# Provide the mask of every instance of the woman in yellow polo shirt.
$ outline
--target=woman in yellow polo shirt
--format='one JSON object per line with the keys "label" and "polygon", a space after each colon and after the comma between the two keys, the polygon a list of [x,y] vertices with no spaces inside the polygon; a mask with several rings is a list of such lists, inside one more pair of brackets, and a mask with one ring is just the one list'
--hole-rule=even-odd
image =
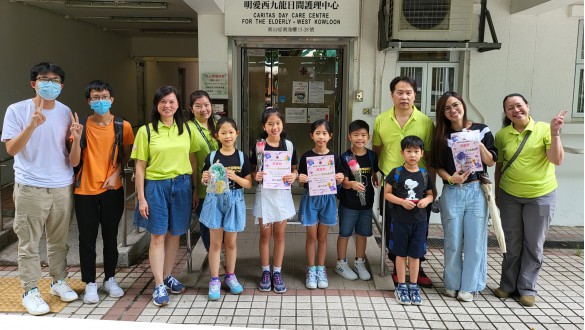
{"label": "woman in yellow polo shirt", "polygon": [[151,233],[149,252],[149,259],[155,282],[153,302],[156,306],[165,306],[169,301],[167,289],[172,293],[182,293],[185,288],[172,274],[181,235],[187,232],[191,217],[192,206],[197,206],[198,201],[197,188],[197,164],[194,152],[200,150],[194,134],[185,122],[181,113],[177,111],[180,107],[180,99],[178,91],[172,86],[158,88],[154,95],[151,122],[138,130],[131,157],[136,160],[136,188],[138,203],[135,213],[135,225],[145,228]]}
{"label": "woman in yellow polo shirt", "polygon": [[548,229],[554,213],[556,202],[556,189],[558,185],[555,174],[555,165],[560,166],[565,156],[560,136],[560,131],[563,125],[566,111],[560,111],[549,123],[533,121],[527,101],[522,95],[515,93],[504,97],[503,104],[505,116],[503,128],[496,134],[495,143],[500,155],[497,161],[495,174],[496,190],[496,198],[500,211],[507,249],[503,259],[500,286],[495,291],[495,296],[506,299],[517,292],[520,296],[520,303],[525,306],[532,306],[535,302],[537,281],[543,258],[543,247]]}

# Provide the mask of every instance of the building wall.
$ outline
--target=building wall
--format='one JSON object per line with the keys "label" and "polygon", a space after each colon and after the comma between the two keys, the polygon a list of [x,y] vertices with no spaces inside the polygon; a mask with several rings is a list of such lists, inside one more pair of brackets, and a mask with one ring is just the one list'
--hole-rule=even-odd
{"label": "building wall", "polygon": [[[501,49],[481,53],[476,50],[465,51],[462,61],[462,90],[473,119],[485,122],[495,133],[501,128],[503,96],[513,92],[522,93],[530,101],[531,113],[536,120],[548,122],[561,109],[571,109],[573,102],[573,87],[578,31],[578,20],[584,17],[569,17],[568,6],[538,15],[510,14],[510,0],[489,0],[488,7],[492,16],[498,39],[503,44]],[[377,14],[379,2],[375,0],[363,0],[362,27],[361,39],[355,41],[356,53],[353,86],[365,91],[364,102],[352,102],[350,106],[353,119],[364,119],[371,124],[376,116],[363,114],[363,108],[380,108],[383,112],[392,106],[388,84],[397,74],[397,51],[377,52],[377,20],[369,19]],[[583,200],[583,155],[567,154],[563,165],[556,169],[559,183],[557,208],[553,224],[572,225],[583,225],[583,208],[574,206],[574,200]],[[563,145],[583,150],[583,120],[572,118],[568,113],[563,131]],[[479,15],[478,0],[473,12]],[[438,222],[440,217],[433,215],[432,222]],[[488,32],[485,41],[492,41]]]}

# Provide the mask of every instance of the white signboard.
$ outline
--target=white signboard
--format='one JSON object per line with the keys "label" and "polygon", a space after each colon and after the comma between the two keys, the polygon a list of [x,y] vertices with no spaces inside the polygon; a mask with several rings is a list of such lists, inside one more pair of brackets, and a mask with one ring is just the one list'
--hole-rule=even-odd
{"label": "white signboard", "polygon": [[228,73],[201,73],[202,77],[203,89],[209,94],[211,98],[227,98],[228,92]]}
{"label": "white signboard", "polygon": [[285,119],[286,123],[307,123],[307,109],[305,108],[287,108],[289,107],[285,108]]}
{"label": "white signboard", "polygon": [[356,37],[359,33],[359,0],[293,1],[283,1],[271,0],[267,1],[255,0],[230,0],[225,2],[225,36],[323,36]]}

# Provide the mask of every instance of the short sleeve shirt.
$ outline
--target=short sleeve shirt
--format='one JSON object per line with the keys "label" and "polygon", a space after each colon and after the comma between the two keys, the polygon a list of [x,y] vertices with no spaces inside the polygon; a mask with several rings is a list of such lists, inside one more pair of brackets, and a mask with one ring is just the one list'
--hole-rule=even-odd
{"label": "short sleeve shirt", "polygon": [[[302,155],[299,161],[298,169],[298,173],[307,175],[307,158],[310,157],[322,156],[329,155],[333,155],[334,159],[335,173],[342,173],[342,172],[338,155],[334,154],[331,150],[326,154],[322,155],[318,154],[311,150],[309,150]],[[304,184],[305,190],[309,191],[309,182],[308,182]]]}
{"label": "short sleeve shirt", "polygon": [[[386,178],[386,184],[390,184],[392,187],[392,192],[396,197],[407,200],[418,201],[426,197],[426,192],[433,189],[433,184],[427,172],[427,184],[425,188],[424,183],[424,175],[422,171],[410,172],[405,168],[403,166],[398,176],[396,173],[398,168],[394,168]],[[411,210],[407,210],[403,206],[394,204],[391,209],[391,213],[392,221],[396,221],[406,223],[419,223],[427,221],[427,213],[426,208],[420,208],[416,207]]]}
{"label": "short sleeve shirt", "polygon": [[558,185],[555,174],[555,165],[550,162],[546,154],[546,150],[550,149],[551,141],[550,124],[543,122],[535,122],[531,117],[529,123],[524,131],[520,133],[513,128],[513,125],[509,125],[503,128],[496,134],[495,141],[496,148],[498,148],[500,157],[497,162],[502,162],[504,167],[513,156],[527,132],[532,131],[519,155],[509,168],[502,174],[499,184],[501,188],[509,194],[517,197],[526,198],[535,198],[548,194],[558,187]]}
{"label": "short sleeve shirt", "polygon": [[[102,126],[95,124],[89,117],[86,122],[86,138],[87,144],[83,151],[82,157],[83,161],[83,166],[81,178],[79,186],[75,190],[75,194],[84,195],[96,195],[107,191],[107,188],[103,188],[104,181],[113,174],[117,166],[118,152],[117,147],[114,151],[114,155],[112,159],[112,150],[114,149],[115,139],[114,119],[106,126]],[[134,136],[130,123],[123,120],[123,145],[128,146],[134,144]],[[118,180],[113,189],[119,189],[122,185],[122,180]]]}
{"label": "short sleeve shirt", "polygon": [[[430,154],[433,131],[434,131],[434,125],[432,120],[413,106],[413,112],[405,125],[401,128],[396,119],[394,107],[376,117],[374,125],[374,131],[372,141],[373,146],[382,146],[379,162],[379,167],[383,174],[387,175],[392,169],[402,165],[404,161],[400,153],[401,149],[400,143],[403,138],[407,136],[413,135],[422,139],[424,143],[425,154]],[[427,169],[426,156],[419,161],[419,167]]]}
{"label": "short sleeve shirt", "polygon": [[[498,156],[498,151],[494,144],[494,137],[491,131],[487,125],[479,123],[473,123],[468,130],[471,131],[476,130],[480,132],[480,139],[483,144],[489,152],[493,155],[493,159],[497,162]],[[451,174],[455,173],[456,170],[453,156],[451,147],[446,147],[446,152],[442,156],[443,158],[444,170]],[[473,181],[478,180],[481,172],[472,172],[468,177],[465,183]],[[448,146],[450,146],[452,142],[450,141],[451,134],[457,132],[448,127],[447,134],[449,138],[447,142]],[[436,164],[432,164],[432,166],[437,168],[439,166]],[[446,180],[442,180],[444,184],[449,184]],[[484,163],[483,166],[484,170],[488,168]]]}
{"label": "short sleeve shirt", "polygon": [[[67,144],[71,134],[70,130],[71,122],[70,116],[71,112],[70,108],[56,100],[53,109],[42,111],[46,118],[45,122],[38,126],[34,131],[23,149],[14,156],[14,174],[16,183],[45,188],[61,188],[73,184],[73,169],[68,159],[69,153],[67,149]],[[35,110],[35,105],[33,99],[29,99],[10,105],[7,109],[4,120],[1,140],[5,142],[13,139],[23,132],[28,125]]]}
{"label": "short sleeve shirt", "polygon": [[[265,150],[270,151],[288,151],[286,144],[286,140],[284,139],[280,139],[278,147],[274,147],[270,145],[267,142],[265,145]],[[298,165],[298,162],[296,149],[293,144],[291,159],[291,166],[295,166]],[[257,160],[256,147],[252,148],[252,154],[250,157],[250,161],[253,166],[257,166]]]}
{"label": "short sleeve shirt", "polygon": [[151,180],[162,180],[171,179],[181,175],[192,174],[192,169],[189,158],[189,154],[200,150],[194,132],[189,133],[185,124],[182,135],[179,135],[177,123],[175,122],[169,127],[158,121],[158,133],[155,131],[150,123],[150,142],[149,144],[145,125],[138,130],[132,152],[131,158],[146,161],[147,165],[146,170],[146,179]]}
{"label": "short sleeve shirt", "polygon": [[[377,173],[378,171],[377,158],[374,152],[368,149],[367,150],[366,154],[360,156],[354,155],[360,168],[361,176],[361,182],[365,185],[366,189],[365,193],[366,205],[361,205],[357,191],[352,189],[346,189],[342,187],[338,193],[340,204],[347,208],[355,210],[364,210],[372,208],[375,197],[374,188],[372,182],[372,173]],[[349,181],[357,181],[353,173],[350,169],[345,156],[353,155],[351,149],[349,149],[340,156],[340,166],[342,171]]]}
{"label": "short sleeve shirt", "polygon": [[[243,178],[251,174],[252,168],[250,163],[246,156],[243,157],[243,166],[241,163],[239,152],[237,149],[234,153],[230,155],[224,155],[220,150],[216,151],[215,156],[213,160],[210,159],[211,155],[210,153],[206,158],[203,167],[203,171],[208,171],[211,165],[211,162],[215,163],[219,163],[223,165],[227,170],[233,170],[238,176]],[[230,190],[242,189],[242,187],[234,181],[229,180],[229,184]]]}
{"label": "short sleeve shirt", "polygon": [[[202,170],[206,156],[212,151],[218,149],[218,141],[212,137],[211,132],[205,127],[198,122],[195,117],[194,121],[189,121],[188,124],[190,126],[193,136],[194,134],[200,149],[196,152],[197,166],[199,177],[201,177]],[[199,183],[198,188],[198,195],[200,198],[205,197],[206,193],[206,186]]]}

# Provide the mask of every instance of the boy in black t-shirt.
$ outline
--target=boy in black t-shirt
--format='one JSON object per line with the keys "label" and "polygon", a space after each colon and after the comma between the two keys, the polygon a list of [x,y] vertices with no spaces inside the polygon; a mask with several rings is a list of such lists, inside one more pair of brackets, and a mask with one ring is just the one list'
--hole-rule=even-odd
{"label": "boy in black t-shirt", "polygon": [[[401,153],[405,162],[403,166],[393,169],[387,177],[383,196],[392,204],[391,216],[393,220],[391,228],[393,240],[389,241],[390,249],[396,256],[396,261],[395,265],[397,270],[398,282],[395,292],[396,299],[401,304],[410,304],[421,305],[422,301],[417,283],[417,278],[419,273],[420,259],[424,254],[426,249],[426,235],[428,228],[426,208],[434,200],[432,190],[433,185],[426,170],[418,167],[418,162],[423,155],[424,145],[423,141],[415,136],[407,136],[401,142]],[[406,274],[406,261],[408,257],[410,287],[406,286],[405,280]]]}
{"label": "boy in black t-shirt", "polygon": [[[372,208],[374,200],[374,185],[379,188],[378,169],[376,155],[373,151],[366,148],[369,137],[369,126],[364,120],[356,120],[349,124],[348,139],[351,143],[351,148],[340,156],[340,164],[345,177],[337,194],[340,201],[338,209],[339,217],[339,234],[337,242],[338,257],[335,272],[346,279],[353,280],[358,278],[368,281],[371,277],[365,265],[365,254],[367,237],[372,236]],[[349,267],[346,256],[348,241],[355,230],[356,257],[353,269]],[[359,165],[360,177],[356,178],[352,169],[356,169]]]}

